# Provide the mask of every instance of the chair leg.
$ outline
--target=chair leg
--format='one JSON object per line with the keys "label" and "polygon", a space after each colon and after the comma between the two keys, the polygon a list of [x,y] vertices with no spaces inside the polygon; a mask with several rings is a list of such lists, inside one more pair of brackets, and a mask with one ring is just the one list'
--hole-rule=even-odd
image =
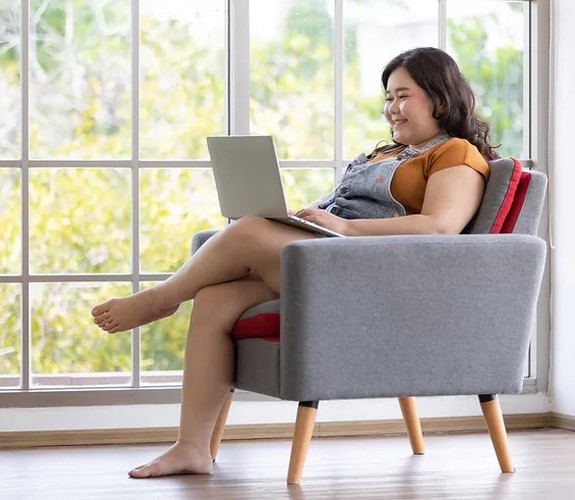
{"label": "chair leg", "polygon": [[298,408],[292,444],[290,460],[287,479],[287,484],[300,484],[303,469],[313,431],[318,405],[318,401],[311,401],[307,402],[300,402]]}
{"label": "chair leg", "polygon": [[425,453],[425,448],[420,420],[417,413],[416,402],[415,397],[399,397],[398,399],[402,415],[413,454],[421,455]]}
{"label": "chair leg", "polygon": [[497,395],[478,395],[484,418],[494,449],[502,472],[507,473],[516,472],[512,463],[506,430]]}
{"label": "chair leg", "polygon": [[234,388],[231,388],[223,403],[213,430],[210,442],[210,451],[213,462],[215,460],[224,432],[224,430],[229,411],[233,398],[234,392]]}

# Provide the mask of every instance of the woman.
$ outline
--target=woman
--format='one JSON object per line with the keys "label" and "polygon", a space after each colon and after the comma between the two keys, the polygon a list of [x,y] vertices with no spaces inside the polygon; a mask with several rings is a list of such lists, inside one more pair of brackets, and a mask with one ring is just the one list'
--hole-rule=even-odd
{"label": "woman", "polygon": [[[387,65],[382,74],[385,102],[383,114],[391,126],[393,143],[377,148],[368,156],[362,154],[351,163],[333,191],[313,206],[299,211],[299,216],[347,236],[404,234],[457,234],[465,227],[479,206],[489,172],[487,160],[497,157],[489,141],[489,126],[475,116],[473,93],[451,57],[441,50],[433,48],[417,48],[400,54]],[[130,471],[129,475],[136,478],[188,473],[203,474],[211,473],[210,437],[221,406],[232,384],[233,354],[230,333],[236,321],[245,310],[257,304],[277,298],[280,287],[280,254],[283,247],[292,241],[317,237],[312,233],[257,217],[244,217],[212,237],[185,265],[163,283],[125,298],[112,299],[92,309],[93,321],[106,332],[113,333],[130,329],[170,315],[186,300],[195,299],[187,339],[179,434],[175,444],[153,461]]]}

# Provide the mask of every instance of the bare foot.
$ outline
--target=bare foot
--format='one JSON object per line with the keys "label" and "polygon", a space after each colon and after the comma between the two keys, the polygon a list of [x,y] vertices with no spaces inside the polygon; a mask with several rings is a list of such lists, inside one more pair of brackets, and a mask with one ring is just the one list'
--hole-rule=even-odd
{"label": "bare foot", "polygon": [[131,478],[145,478],[184,474],[212,474],[212,460],[209,451],[202,453],[194,447],[188,446],[176,441],[166,452],[147,464],[135,468],[128,473]]}
{"label": "bare foot", "polygon": [[107,301],[94,307],[91,312],[94,323],[106,332],[113,333],[124,331],[158,320],[171,315],[178,309],[179,305],[166,307],[159,304],[156,291],[153,288],[145,290],[124,298],[114,298]]}

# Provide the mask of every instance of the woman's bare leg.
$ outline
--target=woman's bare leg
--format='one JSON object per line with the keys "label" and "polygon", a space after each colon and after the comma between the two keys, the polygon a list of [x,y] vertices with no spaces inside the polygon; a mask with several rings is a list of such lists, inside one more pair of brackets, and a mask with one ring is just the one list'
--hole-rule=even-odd
{"label": "woman's bare leg", "polygon": [[233,363],[233,353],[232,344],[229,334],[238,318],[246,310],[256,304],[277,298],[277,294],[273,291],[258,278],[250,276],[244,279],[204,288],[197,293],[194,303],[186,345],[179,434],[176,443],[164,453],[151,462],[130,471],[130,476],[138,478],[177,474],[203,474],[210,473],[212,469],[212,461],[210,453],[210,438],[220,409],[232,383]]}
{"label": "woman's bare leg", "polygon": [[111,333],[127,330],[150,322],[173,313],[183,301],[193,299],[199,290],[207,286],[240,279],[252,272],[256,273],[272,290],[279,291],[280,256],[282,248],[287,244],[296,240],[315,238],[314,234],[307,231],[258,217],[244,217],[229,226],[211,238],[175,273],[165,281],[153,287],[124,298],[109,300],[95,307],[92,311],[95,323],[104,330]]}

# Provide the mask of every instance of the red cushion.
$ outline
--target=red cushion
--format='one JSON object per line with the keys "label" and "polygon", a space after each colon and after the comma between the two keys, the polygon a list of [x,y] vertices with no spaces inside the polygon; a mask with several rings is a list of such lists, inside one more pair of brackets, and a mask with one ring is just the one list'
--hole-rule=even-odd
{"label": "red cushion", "polygon": [[524,204],[525,198],[531,181],[532,175],[527,171],[521,173],[521,175],[514,198],[507,216],[505,219],[500,232],[503,233],[512,233]]}
{"label": "red cushion", "polygon": [[263,312],[255,315],[239,319],[236,323],[232,332],[232,338],[235,340],[241,340],[251,338],[258,338],[279,343],[280,329],[280,316],[278,312]]}
{"label": "red cushion", "polygon": [[513,158],[514,166],[504,191],[497,213],[489,230],[489,234],[496,234],[501,233],[506,220],[512,207],[515,196],[522,174],[522,166],[520,161]]}

